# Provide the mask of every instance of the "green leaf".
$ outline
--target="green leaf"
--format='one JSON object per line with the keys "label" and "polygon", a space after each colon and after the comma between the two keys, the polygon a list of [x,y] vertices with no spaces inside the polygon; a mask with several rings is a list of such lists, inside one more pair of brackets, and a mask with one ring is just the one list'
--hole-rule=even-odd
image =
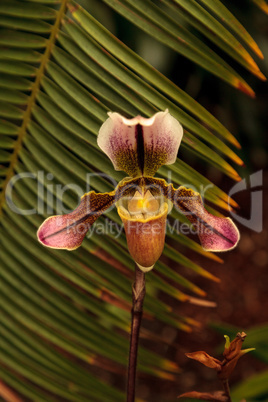
{"label": "green leaf", "polygon": [[[95,23],[96,27],[92,24],[92,16],[90,19],[88,14],[82,13],[83,19],[87,28],[89,33],[93,32],[93,37],[98,38],[98,41],[103,38],[103,45],[106,44],[110,52],[126,64],[134,67],[137,72],[155,87],[166,94],[191,112],[207,124],[212,127],[231,142],[237,145],[237,141],[223,128],[219,122],[215,122],[211,115],[191,98],[153,68],[136,54],[116,40],[107,30]],[[65,25],[64,28],[89,57],[94,57],[98,65],[103,61],[102,65],[117,77],[120,77],[120,81],[124,80],[129,85],[133,82],[132,75],[112,57],[93,41],[92,45],[92,40],[90,36],[85,34],[83,30],[68,21]],[[133,89],[138,91],[138,93],[143,94],[145,82],[138,86],[138,80],[136,76],[135,79]],[[170,105],[165,98],[164,105]],[[156,92],[153,90],[154,98],[155,103]],[[145,96],[148,100],[148,91],[146,91]],[[163,108],[161,103],[158,108]]]}
{"label": "green leaf", "polygon": [[[199,4],[192,0],[174,0],[177,5],[187,13],[186,19],[194,26],[225,51],[247,69],[258,77],[265,80],[264,76],[260,71],[254,60],[241,44],[223,25]],[[240,89],[246,92],[250,95],[254,95],[254,93],[248,85],[246,85],[243,90],[242,86]]]}
{"label": "green leaf", "polygon": [[16,76],[14,76],[6,74],[1,74],[0,77],[0,86],[4,88],[8,88],[12,89],[23,90],[25,91],[30,90],[32,86],[32,82],[30,80],[23,78],[19,78]]}
{"label": "green leaf", "polygon": [[1,136],[0,134],[0,147],[4,149],[10,149],[14,148],[14,145],[15,141],[14,141],[10,138],[6,136]]}
{"label": "green leaf", "polygon": [[188,58],[232,85],[234,80],[237,75],[226,63],[195,37],[188,32],[165,14],[157,7],[148,1],[134,0],[119,1],[117,0],[103,0],[112,8],[156,39],[163,43],[172,49],[180,53]]}
{"label": "green leaf", "polygon": [[247,31],[234,15],[226,8],[220,0],[200,0],[204,4],[219,18],[232,30],[239,36],[241,40],[243,40],[262,60],[263,55],[257,44]]}
{"label": "green leaf", "polygon": [[252,0],[252,2],[253,2],[263,11],[267,14],[268,14],[268,5],[266,1],[264,0]]}
{"label": "green leaf", "polygon": [[4,102],[0,101],[0,116],[7,118],[16,119],[22,119],[23,115],[23,110],[20,109],[14,106]]}
{"label": "green leaf", "polygon": [[[85,43],[85,37],[81,37],[81,32],[75,26],[66,24],[65,28],[78,42],[80,46],[84,44],[89,55],[94,56],[98,61],[98,63],[105,64],[109,63],[109,68],[110,72],[114,71],[115,76],[119,75],[121,80],[126,80],[129,84],[132,83],[133,88],[156,105],[160,109],[164,109],[168,107],[170,112],[187,128],[191,130],[196,134],[219,147],[224,151],[224,146],[222,142],[217,140],[213,135],[190,116],[186,114],[183,110],[177,107],[166,98],[165,98],[151,87],[147,85],[129,71],[119,65],[117,61],[108,56],[103,50],[93,44],[92,48],[89,48],[89,44],[87,40]],[[229,174],[233,177],[237,176],[235,170],[218,155],[213,155],[213,150],[208,151],[208,147],[188,132],[183,138],[183,142],[189,144],[191,148],[193,147],[199,151],[199,156],[201,155],[206,159],[211,157],[215,164],[222,169],[225,173]],[[85,23],[87,28],[91,27],[90,22],[87,18],[89,16],[82,14],[85,19]],[[242,162],[239,158],[235,157],[237,163],[241,164]],[[232,156],[232,153],[228,152],[228,156]]]}
{"label": "green leaf", "polygon": [[[90,35],[91,35],[103,46],[111,53],[128,65],[131,63],[131,65],[135,66],[136,71],[143,75],[145,77],[151,82],[154,77],[151,72],[149,79],[148,69],[148,65],[142,61],[129,49],[118,42],[109,31],[102,26],[88,13],[73,1],[72,2],[73,6],[69,6],[73,16]],[[245,81],[235,78],[232,84],[233,86],[242,90],[252,96],[254,96],[254,93],[251,88],[247,85]],[[207,16],[205,11],[201,13],[205,20],[210,26],[214,27],[214,22],[218,30],[218,24],[212,20],[212,17]],[[193,4],[191,0],[190,10],[200,6]],[[219,30],[222,37],[224,37],[223,29]],[[241,47],[237,44],[236,50]],[[253,69],[256,74],[258,70]],[[199,15],[199,7],[197,13]]]}
{"label": "green leaf", "polygon": [[256,374],[245,380],[234,388],[231,393],[232,397],[236,400],[238,400],[245,397],[247,401],[251,401],[262,400],[259,398],[267,398],[268,392],[268,370]]}
{"label": "green leaf", "polygon": [[0,64],[0,72],[2,73],[6,73],[23,76],[30,77],[34,76],[36,72],[36,70],[34,67],[22,62],[18,63],[13,61],[1,61]]}
{"label": "green leaf", "polygon": [[[77,62],[77,59],[71,56],[59,48],[54,48],[53,52],[53,56],[62,68],[63,68],[71,75],[89,89],[94,91],[97,95],[109,102],[127,115],[131,116],[139,113],[139,109],[143,108],[144,111],[148,110],[148,113],[152,113],[154,109],[150,105],[136,96],[135,93],[125,86],[121,85],[119,81],[114,78],[109,74],[107,74],[107,79],[103,79],[104,71],[100,78],[97,74],[95,66],[90,58],[89,58],[84,54],[72,43],[68,50],[77,57],[81,56],[82,60],[86,62],[86,67]],[[111,85],[113,81],[114,85]],[[92,64],[92,68],[90,68]]]}
{"label": "green leaf", "polygon": [[[100,398],[103,396],[103,392],[109,395],[109,391],[115,398],[116,396],[120,398],[120,395],[115,393],[111,387],[106,387],[90,374],[85,375],[85,372],[75,363],[70,364],[69,360],[65,358],[65,359],[54,349],[50,345],[50,348],[40,340],[37,341],[33,336],[26,331],[20,328],[17,323],[13,322],[6,316],[3,317],[3,322],[5,326],[1,328],[3,334],[9,334],[8,339],[12,346],[25,353],[25,355],[30,357],[39,362],[39,366],[44,365],[49,368],[51,372],[55,372],[66,378],[67,381],[72,382],[75,377],[75,382],[78,383],[78,386],[84,388],[86,394]],[[22,334],[19,340],[14,331],[18,331]],[[90,384],[90,388],[85,386],[88,382]]]}
{"label": "green leaf", "polygon": [[22,105],[27,104],[28,98],[24,93],[20,92],[15,90],[5,89],[5,91],[0,92],[0,100],[3,101],[9,102],[13,104],[20,104]]}
{"label": "green leaf", "polygon": [[36,33],[49,33],[51,29],[51,25],[45,22],[46,21],[27,19],[23,19],[15,17],[11,17],[7,15],[3,16],[0,15],[0,26],[8,28],[19,29],[23,31],[35,32]]}
{"label": "green leaf", "polygon": [[42,55],[36,51],[27,49],[15,48],[1,48],[0,51],[0,58],[4,60],[5,59],[15,60],[33,63],[37,63],[40,62]]}
{"label": "green leaf", "polygon": [[24,2],[20,2],[11,0],[7,1],[6,0],[2,0],[0,4],[0,13],[3,15],[9,15],[17,17],[35,18],[46,19],[55,19],[56,15],[56,10],[45,6],[37,5],[33,7],[30,3]]}
{"label": "green leaf", "polygon": [[1,134],[10,135],[14,135],[18,133],[18,126],[17,126],[10,122],[2,119],[0,119],[0,132]]}
{"label": "green leaf", "polygon": [[0,44],[2,45],[14,47],[28,49],[26,48],[38,49],[43,48],[46,46],[47,42],[46,38],[40,37],[42,36],[27,33],[14,31],[10,30],[1,30],[0,37]]}

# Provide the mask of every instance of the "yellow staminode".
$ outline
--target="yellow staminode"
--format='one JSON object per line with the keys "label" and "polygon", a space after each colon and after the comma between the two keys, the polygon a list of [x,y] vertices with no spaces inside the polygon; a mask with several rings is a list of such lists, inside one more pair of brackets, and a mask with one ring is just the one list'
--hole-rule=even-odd
{"label": "yellow staminode", "polygon": [[139,216],[143,214],[143,218],[146,218],[151,215],[155,215],[158,211],[160,206],[158,201],[152,194],[148,189],[144,194],[142,194],[137,191],[135,193],[133,197],[128,203],[128,210],[131,215]]}

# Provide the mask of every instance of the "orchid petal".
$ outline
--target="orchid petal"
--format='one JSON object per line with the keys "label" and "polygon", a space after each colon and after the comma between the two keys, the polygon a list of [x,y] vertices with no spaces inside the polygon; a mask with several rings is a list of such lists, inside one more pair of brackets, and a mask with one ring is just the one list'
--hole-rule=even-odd
{"label": "orchid petal", "polygon": [[99,216],[115,202],[115,192],[101,194],[92,191],[81,197],[81,201],[78,207],[69,214],[52,216],[45,220],[38,230],[37,235],[39,241],[44,245],[51,248],[73,250],[79,247],[89,229]]}
{"label": "orchid petal", "polygon": [[230,218],[225,218],[217,217],[207,212],[203,205],[203,203],[200,194],[190,189],[186,189],[185,187],[180,187],[175,194],[175,204],[183,211],[190,222],[193,223],[197,231],[202,247],[207,251],[211,251],[215,252],[220,251],[226,251],[234,248],[237,244],[240,238],[240,235],[238,229]]}
{"label": "orchid petal", "polygon": [[144,178],[147,187],[152,191],[154,187],[159,192],[160,192],[167,198],[173,202],[173,204],[183,212],[187,218],[195,227],[199,236],[202,247],[207,251],[226,251],[234,248],[237,244],[240,238],[238,229],[230,218],[225,218],[217,217],[207,212],[203,205],[203,204],[200,194],[190,189],[188,189],[182,186],[175,190],[172,184],[167,184],[164,179],[148,178]]}
{"label": "orchid petal", "polygon": [[98,145],[106,154],[111,160],[114,166],[115,170],[124,170],[130,177],[147,176],[153,176],[162,165],[175,163],[183,132],[182,127],[178,121],[168,113],[168,109],[164,112],[158,112],[149,119],[138,116],[132,119],[127,119],[117,113],[108,113],[109,117],[103,124],[100,129],[98,137]]}

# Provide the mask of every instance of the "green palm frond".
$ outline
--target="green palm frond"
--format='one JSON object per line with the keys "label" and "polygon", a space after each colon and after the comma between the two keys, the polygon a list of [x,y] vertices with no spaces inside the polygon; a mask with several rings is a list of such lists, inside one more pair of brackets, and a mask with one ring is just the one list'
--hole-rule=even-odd
{"label": "green palm frond", "polygon": [[[79,250],[72,252],[45,249],[37,242],[36,231],[41,222],[55,211],[57,202],[62,202],[56,187],[74,183],[86,192],[87,174],[93,173],[90,184],[95,191],[112,191],[112,183],[104,177],[93,175],[96,171],[108,174],[117,182],[123,178],[123,173],[114,171],[110,162],[97,146],[96,139],[97,133],[109,110],[117,111],[129,117],[139,114],[148,116],[167,107],[186,129],[182,147],[235,180],[240,180],[235,166],[244,164],[232,147],[240,147],[235,137],[207,110],[118,39],[77,2],[64,0],[2,0],[0,4],[0,172],[1,304],[3,312],[1,317],[0,376],[5,383],[26,398],[37,401],[58,400],[83,401],[124,400],[122,391],[108,384],[94,373],[94,367],[124,375],[127,358],[130,302],[133,263],[128,253],[125,236],[97,235],[85,240]],[[246,47],[261,57],[259,48],[243,27],[220,1],[164,0],[161,5],[148,0],[102,0],[110,7],[157,40],[233,86],[253,96],[254,92],[238,72],[191,31],[187,24],[192,26],[257,77],[264,78]],[[167,233],[172,242],[165,247],[163,260],[158,262],[155,271],[151,273],[145,307],[147,318],[161,321],[174,328],[189,331],[197,323],[190,317],[179,317],[165,300],[159,299],[160,292],[180,302],[189,301],[189,295],[204,297],[205,291],[169,267],[165,261],[173,261],[210,280],[217,281],[215,276],[182,254],[183,246],[220,263],[220,258],[203,250],[200,245],[185,236]],[[176,363],[149,349],[141,348],[139,371],[171,381],[178,369]],[[174,184],[188,183],[207,186],[211,182],[181,159],[169,169],[162,167],[158,173],[167,179],[171,169]],[[234,208],[238,204],[214,184],[206,193],[206,199],[213,206],[228,210],[228,201]],[[63,195],[64,207],[72,210],[77,204],[77,194],[70,190]],[[17,208],[37,211],[31,214],[18,214],[11,206],[11,196]],[[114,210],[105,215],[114,224],[121,224]],[[183,222],[185,218],[174,211],[170,216]],[[149,332],[151,340],[159,340],[155,333]],[[224,18],[224,25],[217,19],[219,15]],[[24,177],[23,172],[30,172],[32,176]],[[9,186],[16,176],[13,188]]]}
{"label": "green palm frond", "polygon": [[247,400],[253,400],[251,401],[257,400],[257,398],[260,400],[267,400],[268,390],[267,382],[268,378],[268,372],[266,369],[265,371],[258,373],[257,373],[253,375],[249,378],[240,383],[233,391],[232,394],[233,398],[239,399],[240,395],[245,395],[247,398]]}
{"label": "green palm frond", "polygon": [[268,3],[264,0],[252,0],[259,8],[267,14],[268,14]]}

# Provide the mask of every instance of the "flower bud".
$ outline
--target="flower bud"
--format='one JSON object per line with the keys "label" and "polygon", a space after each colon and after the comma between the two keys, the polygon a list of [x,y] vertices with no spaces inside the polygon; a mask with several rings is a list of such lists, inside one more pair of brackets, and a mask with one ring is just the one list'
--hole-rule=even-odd
{"label": "flower bud", "polygon": [[224,380],[228,380],[231,374],[236,366],[237,363],[239,358],[244,354],[252,349],[241,350],[244,341],[246,337],[246,333],[242,332],[243,333],[237,333],[236,337],[235,338],[232,342],[230,342],[229,337],[225,336],[226,341],[225,348],[223,354],[223,355],[225,359],[222,363],[222,367],[220,372],[218,374],[219,379]]}
{"label": "flower bud", "polygon": [[246,335],[243,331],[242,333],[237,333],[236,337],[235,338],[231,343],[228,338],[228,337],[225,336],[226,340],[225,351],[224,349],[223,355],[225,358],[225,359],[229,361],[237,357],[241,351],[242,345],[246,337]]}

